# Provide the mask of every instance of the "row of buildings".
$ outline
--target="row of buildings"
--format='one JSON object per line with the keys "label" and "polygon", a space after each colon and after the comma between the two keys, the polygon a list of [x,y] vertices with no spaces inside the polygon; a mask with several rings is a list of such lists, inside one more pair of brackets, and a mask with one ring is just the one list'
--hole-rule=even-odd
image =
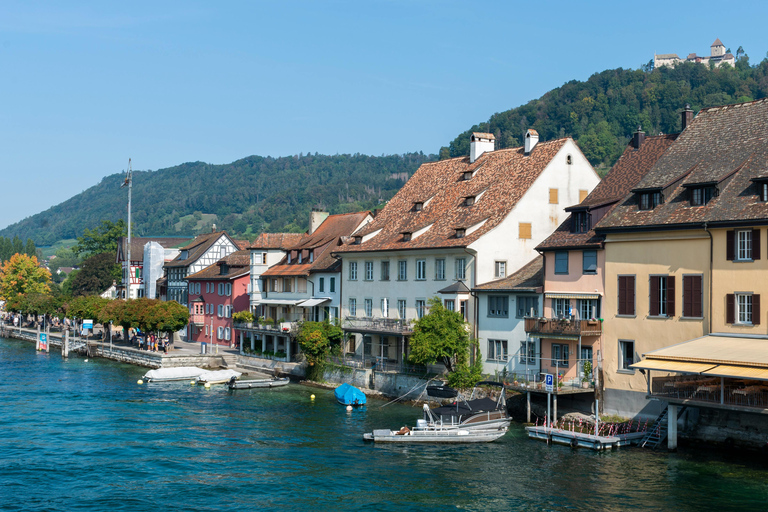
{"label": "row of buildings", "polygon": [[[540,393],[543,373],[557,374],[559,394],[600,398],[602,410],[627,416],[657,414],[660,406],[695,403],[716,410],[755,412],[768,408],[768,333],[761,321],[761,293],[768,290],[768,256],[762,256],[768,221],[768,100],[703,109],[696,116],[688,106],[682,112],[682,133],[647,137],[639,128],[616,164],[602,181],[571,138],[540,142],[534,129],[527,131],[523,148],[495,150],[493,134],[472,133],[470,156],[424,164],[381,211],[334,215],[314,211],[306,234],[264,234],[248,245],[219,231],[173,248],[174,240],[158,241],[152,266],[163,260],[156,295],[189,305],[192,319],[185,335],[191,340],[242,345],[244,351],[258,356],[294,360],[299,350],[294,337],[300,320],[338,319],[347,336],[342,350],[349,363],[391,371],[407,371],[413,322],[428,313],[428,299],[438,296],[446,308],[462,312],[477,340],[484,371],[521,389]],[[249,309],[261,319],[251,324],[234,324],[232,313]],[[146,245],[143,261],[131,262],[131,279],[148,265]]]}

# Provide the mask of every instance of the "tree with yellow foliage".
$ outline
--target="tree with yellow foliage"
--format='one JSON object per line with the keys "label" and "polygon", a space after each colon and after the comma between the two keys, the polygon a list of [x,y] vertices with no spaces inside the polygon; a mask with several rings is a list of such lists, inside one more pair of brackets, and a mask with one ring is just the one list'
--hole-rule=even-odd
{"label": "tree with yellow foliage", "polygon": [[13,311],[22,311],[27,294],[50,294],[51,275],[48,270],[40,266],[36,257],[18,253],[12,256],[0,269],[0,299],[6,301],[6,310]]}

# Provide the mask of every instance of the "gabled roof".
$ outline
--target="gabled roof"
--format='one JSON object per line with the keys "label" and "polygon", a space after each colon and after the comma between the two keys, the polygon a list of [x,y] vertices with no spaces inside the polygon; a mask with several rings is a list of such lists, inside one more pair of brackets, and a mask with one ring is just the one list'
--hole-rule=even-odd
{"label": "gabled roof", "polygon": [[[131,257],[132,261],[143,261],[144,247],[147,243],[152,242],[157,243],[166,249],[180,247],[189,243],[191,239],[188,237],[131,237]],[[127,237],[120,237],[118,240],[118,248],[117,261],[120,262],[127,258]]]}
{"label": "gabled roof", "polygon": [[279,249],[284,250],[297,244],[305,234],[303,233],[261,233],[248,248],[253,249]]}
{"label": "gabled roof", "polygon": [[[328,216],[316,230],[311,234],[304,235],[296,244],[286,249],[291,257],[291,263],[288,263],[288,255],[283,258],[280,263],[269,268],[262,276],[268,277],[283,276],[307,276],[310,272],[335,271],[340,267],[340,261],[332,256],[332,252],[343,244],[342,237],[348,237],[372,214],[368,211],[333,215]],[[309,251],[313,251],[313,262],[309,262]],[[298,263],[300,253],[302,256],[302,263]]]}
{"label": "gabled roof", "polygon": [[221,259],[215,264],[208,267],[196,273],[187,276],[186,280],[215,279],[230,280],[250,273],[250,250],[239,250]]}
{"label": "gabled roof", "polygon": [[542,293],[544,284],[544,270],[543,266],[544,260],[543,256],[539,255],[514,273],[504,278],[479,285],[472,290],[475,291],[498,291],[521,292],[527,292]]}
{"label": "gabled roof", "polygon": [[[645,137],[639,148],[635,148],[632,141],[628,144],[621,156],[608,173],[586,198],[576,207],[571,207],[566,210],[589,210],[601,207],[612,208],[617,202],[625,197],[639,182],[677,138],[678,134]],[[551,235],[538,246],[536,250],[550,250],[564,248],[600,248],[603,239],[603,235],[596,235],[595,226],[586,233],[571,233],[571,216],[569,216]]]}
{"label": "gabled roof", "polygon": [[[663,189],[664,201],[652,210],[639,210],[636,194],[627,195],[599,224],[597,231],[630,228],[652,229],[693,226],[699,227],[705,222],[710,224],[768,220],[768,203],[758,201],[756,185],[751,179],[768,175],[768,98],[750,102],[702,109],[690,124],[639,183],[635,189]],[[689,188],[704,185],[717,186],[718,195],[703,206],[690,206]]]}
{"label": "gabled roof", "polygon": [[[196,237],[188,244],[179,248],[181,252],[174,260],[166,263],[164,267],[184,267],[193,263],[203,255],[221,236],[224,236],[234,243],[236,243],[223,231],[203,234]],[[182,259],[184,255],[184,251],[188,251],[186,257]]]}
{"label": "gabled roof", "polygon": [[[559,139],[547,142],[539,142],[528,157],[522,148],[506,149],[483,153],[473,164],[467,156],[423,164],[372,221],[353,235],[365,237],[361,243],[347,243],[336,252],[345,253],[375,251],[466,247],[500,224],[569,139]],[[472,206],[463,206],[464,198],[481,195]],[[457,238],[456,231],[459,227],[466,230],[465,237]],[[404,242],[403,233],[419,234]],[[418,202],[424,206],[420,212],[413,207]],[[467,172],[473,173],[469,180],[462,179]],[[374,234],[368,239],[364,236]]]}
{"label": "gabled roof", "polygon": [[715,38],[717,39],[712,43],[711,47],[720,46],[724,46],[724,45],[719,38]]}

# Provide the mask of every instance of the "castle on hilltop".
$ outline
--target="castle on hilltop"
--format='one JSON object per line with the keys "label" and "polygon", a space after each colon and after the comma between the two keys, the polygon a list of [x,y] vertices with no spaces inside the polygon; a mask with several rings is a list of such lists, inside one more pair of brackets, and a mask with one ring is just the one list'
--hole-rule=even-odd
{"label": "castle on hilltop", "polygon": [[695,53],[690,53],[685,59],[681,59],[677,54],[654,54],[654,68],[665,66],[673,66],[680,62],[686,61],[706,64],[713,63],[716,68],[725,63],[735,66],[735,58],[733,54],[727,53],[725,45],[717,38],[710,47],[711,51],[710,56],[699,56]]}

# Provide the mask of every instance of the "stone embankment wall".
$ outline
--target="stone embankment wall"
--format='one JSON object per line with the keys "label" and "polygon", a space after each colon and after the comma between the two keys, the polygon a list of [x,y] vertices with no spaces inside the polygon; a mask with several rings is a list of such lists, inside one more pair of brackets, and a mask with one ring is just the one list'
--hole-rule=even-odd
{"label": "stone embankment wall", "polygon": [[695,408],[691,407],[685,411],[679,420],[680,438],[692,441],[751,449],[768,449],[768,416],[762,414],[703,408]]}
{"label": "stone embankment wall", "polygon": [[329,365],[324,372],[324,379],[330,383],[339,384],[347,382],[365,392],[379,393],[392,398],[400,397],[407,400],[415,400],[426,397],[425,389],[429,381],[414,376],[391,372],[378,372],[371,369],[358,369],[333,365]]}

